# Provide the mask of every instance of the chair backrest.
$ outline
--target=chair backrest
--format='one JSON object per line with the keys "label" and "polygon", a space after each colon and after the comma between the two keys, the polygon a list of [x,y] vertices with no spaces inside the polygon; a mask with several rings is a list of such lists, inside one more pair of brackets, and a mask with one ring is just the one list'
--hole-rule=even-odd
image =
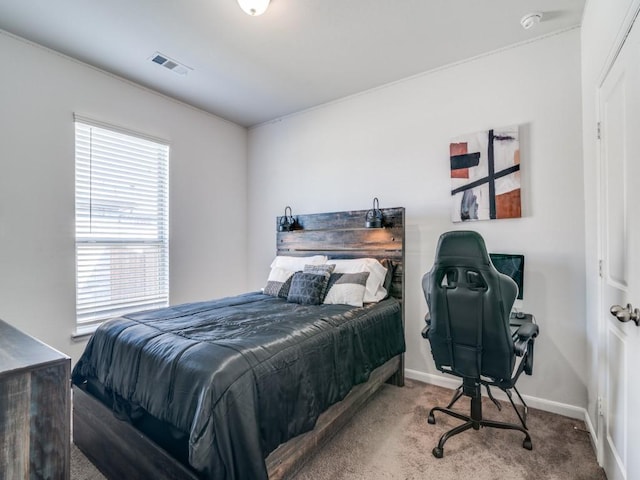
{"label": "chair backrest", "polygon": [[509,315],[517,294],[517,286],[511,278],[498,272],[493,266],[487,253],[484,240],[478,232],[468,231],[445,232],[439,239],[434,264],[431,270],[424,275],[422,283],[431,318],[431,325],[428,336],[437,369],[463,377],[477,378],[481,375],[497,380],[506,380],[511,378],[515,360],[514,348],[509,326]]}

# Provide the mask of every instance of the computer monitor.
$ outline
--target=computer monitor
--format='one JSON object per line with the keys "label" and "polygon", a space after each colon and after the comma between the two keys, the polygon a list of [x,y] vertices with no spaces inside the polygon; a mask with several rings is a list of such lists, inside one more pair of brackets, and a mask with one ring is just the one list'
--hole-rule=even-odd
{"label": "computer monitor", "polygon": [[518,294],[517,298],[523,300],[524,261],[524,255],[514,254],[490,253],[489,256],[494,266],[499,272],[509,276],[514,280],[518,287]]}

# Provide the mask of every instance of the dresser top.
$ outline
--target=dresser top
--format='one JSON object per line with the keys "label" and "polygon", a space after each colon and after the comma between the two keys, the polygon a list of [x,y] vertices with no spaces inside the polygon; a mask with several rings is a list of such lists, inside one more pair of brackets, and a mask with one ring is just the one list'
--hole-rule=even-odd
{"label": "dresser top", "polygon": [[24,333],[12,326],[1,320],[0,321],[0,376],[23,369],[41,366],[66,360],[70,361],[68,357],[31,336]]}

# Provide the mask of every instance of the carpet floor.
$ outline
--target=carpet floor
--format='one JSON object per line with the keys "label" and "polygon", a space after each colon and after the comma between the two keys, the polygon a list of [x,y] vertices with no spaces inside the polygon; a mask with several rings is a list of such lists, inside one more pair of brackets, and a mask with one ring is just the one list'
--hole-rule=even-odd
{"label": "carpet floor", "polygon": [[[533,451],[522,448],[523,434],[519,432],[484,428],[478,431],[470,430],[449,439],[445,445],[443,459],[435,459],[431,452],[441,434],[462,422],[446,415],[436,413],[436,425],[428,425],[427,420],[429,409],[434,406],[446,406],[452,394],[451,390],[408,380],[404,388],[385,385],[331,441],[299,471],[294,480],[414,480],[423,479],[444,480],[448,479],[497,480],[606,480],[605,472],[598,466],[589,436],[582,421],[529,408],[528,425],[533,444]],[[100,480],[104,478],[80,451],[73,445],[71,457],[71,480]],[[483,416],[497,421],[518,422],[509,402],[500,401],[503,407],[501,412],[486,398],[483,404]],[[455,406],[461,413],[468,414],[469,400],[462,397]]]}

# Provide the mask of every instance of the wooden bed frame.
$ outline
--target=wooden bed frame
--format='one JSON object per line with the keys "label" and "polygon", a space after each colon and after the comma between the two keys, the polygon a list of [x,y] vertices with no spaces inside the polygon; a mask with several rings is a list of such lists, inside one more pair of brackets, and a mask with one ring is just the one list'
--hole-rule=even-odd
{"label": "wooden bed frame", "polygon": [[[73,385],[73,441],[107,478],[134,480],[163,479],[199,480],[197,474],[179,462],[129,423],[116,419],[109,408],[81,388]],[[401,302],[403,324],[404,325],[404,208],[383,209],[383,228],[365,228],[366,211],[351,211],[297,216],[296,230],[277,232],[277,254],[295,256],[323,254],[333,258],[359,258],[366,257],[391,260],[395,268],[390,293]],[[288,479],[348,421],[377,390],[385,382],[400,386],[404,386],[404,355],[398,355],[373,371],[368,381],[354,387],[344,399],[332,406],[320,416],[313,430],[293,438],[281,445],[267,457],[266,462],[270,480]],[[281,217],[277,217],[276,230],[280,224]]]}

